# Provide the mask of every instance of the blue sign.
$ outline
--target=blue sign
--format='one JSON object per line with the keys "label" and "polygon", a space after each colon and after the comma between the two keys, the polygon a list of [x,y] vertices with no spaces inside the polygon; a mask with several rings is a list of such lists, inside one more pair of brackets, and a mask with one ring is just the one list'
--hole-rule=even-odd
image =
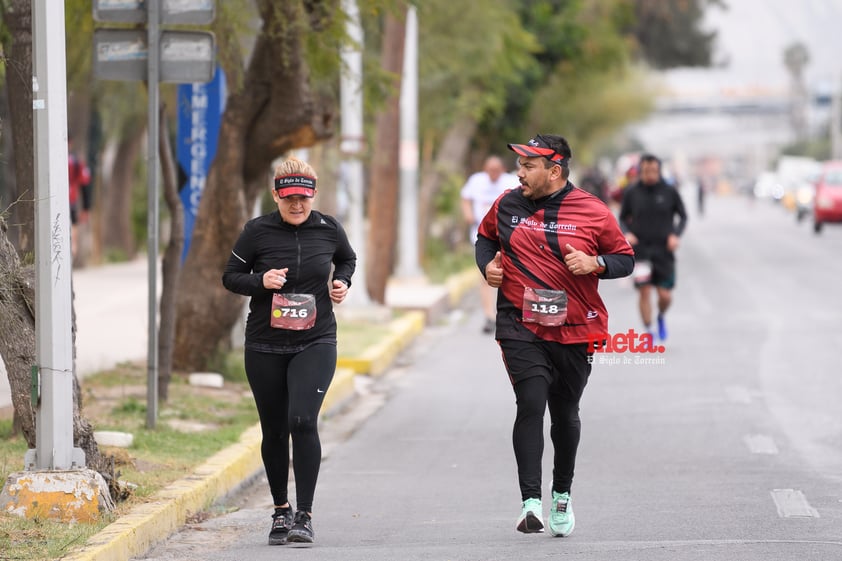
{"label": "blue sign", "polygon": [[194,226],[202,193],[204,189],[208,172],[216,153],[221,119],[227,95],[223,70],[217,67],[213,80],[207,83],[198,83],[179,85],[178,92],[177,159],[179,167],[179,193],[184,210],[184,246],[182,256],[182,264],[189,251]]}

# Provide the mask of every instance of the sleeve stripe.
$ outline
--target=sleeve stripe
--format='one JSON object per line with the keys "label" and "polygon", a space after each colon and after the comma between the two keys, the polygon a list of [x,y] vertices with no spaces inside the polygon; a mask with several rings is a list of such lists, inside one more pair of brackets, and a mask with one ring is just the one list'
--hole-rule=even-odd
{"label": "sleeve stripe", "polygon": [[234,256],[245,264],[246,262],[243,258],[236,254],[236,252],[232,251],[232,255],[234,255]]}

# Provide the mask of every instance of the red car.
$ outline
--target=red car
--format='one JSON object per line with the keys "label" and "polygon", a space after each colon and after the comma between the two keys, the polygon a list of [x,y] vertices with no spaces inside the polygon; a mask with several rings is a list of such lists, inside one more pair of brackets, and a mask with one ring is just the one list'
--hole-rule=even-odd
{"label": "red car", "polygon": [[814,229],[816,234],[820,233],[825,223],[842,223],[842,160],[824,162],[816,186],[813,209]]}

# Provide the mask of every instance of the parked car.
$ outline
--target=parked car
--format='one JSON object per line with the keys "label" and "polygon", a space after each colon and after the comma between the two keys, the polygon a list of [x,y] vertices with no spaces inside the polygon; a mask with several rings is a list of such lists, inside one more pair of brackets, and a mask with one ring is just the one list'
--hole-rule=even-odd
{"label": "parked car", "polygon": [[816,185],[813,210],[814,230],[816,234],[820,233],[825,223],[842,223],[842,160],[825,162]]}

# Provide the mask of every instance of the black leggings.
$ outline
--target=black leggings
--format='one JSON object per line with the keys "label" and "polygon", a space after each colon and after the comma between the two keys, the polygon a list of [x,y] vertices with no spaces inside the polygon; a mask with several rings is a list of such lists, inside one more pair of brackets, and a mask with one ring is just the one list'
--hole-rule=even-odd
{"label": "black leggings", "polygon": [[542,459],[544,447],[544,412],[549,409],[551,423],[550,436],[554,449],[552,489],[559,493],[570,492],[572,483],[581,430],[579,403],[591,370],[585,345],[563,345],[555,343],[530,343],[503,340],[501,346],[516,398],[517,411],[513,431],[513,446],[515,454],[522,500],[542,497]]}
{"label": "black leggings", "polygon": [[313,499],[320,466],[322,452],[318,431],[318,417],[323,400],[334,375],[337,357],[336,346],[331,344],[314,344],[297,353],[277,354],[245,350],[245,369],[258,411],[262,432],[261,453],[271,493],[276,506],[287,504],[290,459],[289,441],[292,436],[293,469],[295,478],[297,510],[312,512]]}

